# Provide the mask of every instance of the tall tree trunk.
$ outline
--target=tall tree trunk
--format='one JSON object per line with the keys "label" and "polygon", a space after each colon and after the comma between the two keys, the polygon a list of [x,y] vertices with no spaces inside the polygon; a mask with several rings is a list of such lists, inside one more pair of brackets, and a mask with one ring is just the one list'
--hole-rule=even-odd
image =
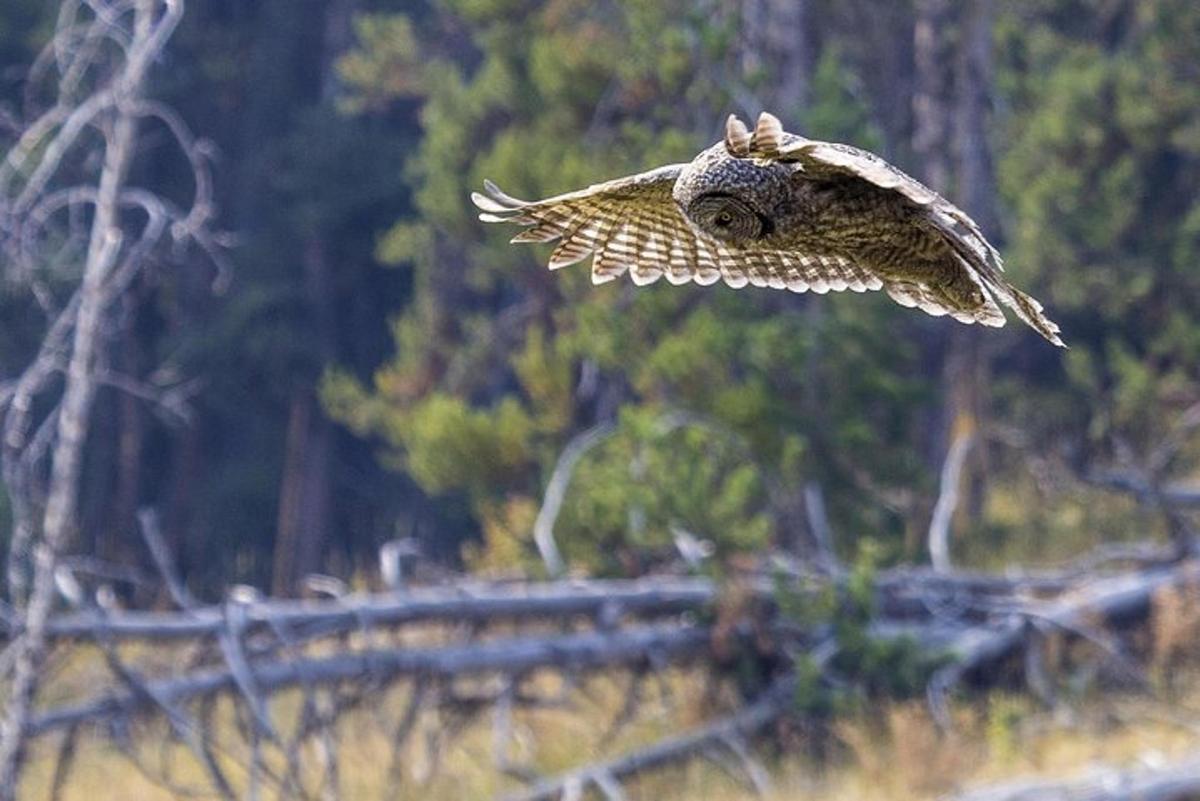
{"label": "tall tree trunk", "polygon": [[[275,594],[291,594],[297,590],[297,583],[304,575],[319,571],[331,521],[332,491],[330,484],[334,439],[332,425],[321,408],[313,384],[336,357],[337,320],[327,245],[319,230],[303,242],[302,260],[306,303],[314,319],[317,375],[295,387],[291,395],[283,471],[280,489],[272,583]],[[356,0],[337,0],[329,6],[325,21],[321,103],[332,104],[337,88],[336,59],[351,44],[352,20]]]}
{"label": "tall tree trunk", "polygon": [[192,556],[194,538],[190,536],[195,510],[197,477],[204,475],[210,463],[203,447],[208,423],[203,419],[197,419],[194,423],[172,434],[170,469],[171,480],[164,499],[163,527],[171,552],[175,556],[176,564],[186,576],[193,561]]}
{"label": "tall tree trunk", "polygon": [[[105,131],[104,154],[80,289],[80,297],[51,458],[49,487],[40,540],[34,547],[34,577],[21,635],[14,642],[12,675],[0,738],[0,801],[15,800],[24,736],[46,649],[45,627],[55,599],[54,575],[60,553],[77,537],[81,471],[96,386],[95,366],[100,354],[103,320],[107,302],[105,283],[122,249],[119,197],[134,150],[137,122],[129,106],[141,96],[146,70],[165,40],[152,41],[159,0],[136,0],[133,39],[128,50],[128,63],[115,81],[113,92],[127,104],[115,103]],[[166,16],[157,25],[160,32],[172,30],[182,11],[182,2],[168,0]]]}
{"label": "tall tree trunk", "polygon": [[289,412],[283,476],[281,484],[272,580],[272,592],[278,596],[296,593],[298,581],[308,574],[318,571],[327,536],[330,509],[329,464],[331,437],[330,424],[321,411],[311,387],[301,387],[294,392]]}
{"label": "tall tree trunk", "polygon": [[806,106],[810,59],[807,20],[808,0],[766,0],[766,26],[764,41],[771,61],[774,89],[769,105],[779,113],[788,116],[800,114]]}
{"label": "tall tree trunk", "polygon": [[[913,148],[923,181],[940,194],[949,194],[953,167],[952,154],[953,107],[952,98],[954,51],[952,34],[953,6],[950,0],[916,0],[913,36],[913,51],[915,74],[913,97]],[[926,509],[919,508],[909,521],[905,542],[909,551],[916,554],[927,533],[924,524],[931,506]],[[937,435],[931,438],[931,450],[927,458],[936,464],[948,453],[949,441],[944,423],[938,421]],[[943,372],[943,400],[949,402],[954,393],[952,389],[953,375]]]}
{"label": "tall tree trunk", "polygon": [[[927,180],[937,191],[948,194],[956,177],[954,196],[980,224],[986,235],[995,236],[996,223],[994,178],[986,134],[987,112],[990,104],[992,15],[991,0],[971,0],[958,6],[957,47],[951,47],[952,7],[944,0],[922,0],[918,4],[914,42],[917,71],[917,90],[914,106],[916,128],[914,146],[923,159]],[[977,516],[983,508],[986,462],[978,433],[985,408],[986,366],[977,329],[955,325],[947,330],[948,341],[942,376],[943,404],[936,442],[938,455],[954,453],[956,443],[968,449],[961,469],[954,475],[958,486],[941,489],[969,501],[957,509],[956,520]]]}
{"label": "tall tree trunk", "polygon": [[882,152],[885,157],[899,163],[907,163],[913,143],[914,52],[914,37],[896,36],[897,31],[914,29],[914,10],[909,3],[847,3],[844,11],[852,38],[841,45],[855,54],[871,103],[874,118],[883,132]]}
{"label": "tall tree trunk", "polygon": [[[963,207],[980,225],[985,234],[995,243],[999,234],[993,161],[987,133],[993,90],[992,60],[993,0],[972,0],[964,5],[957,80],[956,128],[958,151],[958,198]],[[951,433],[978,428],[986,413],[986,392],[990,370],[979,331],[972,327],[955,327],[947,366],[948,409],[947,424]],[[964,473],[967,504],[962,509],[970,519],[977,520],[984,507],[988,458],[982,437],[975,435]]]}

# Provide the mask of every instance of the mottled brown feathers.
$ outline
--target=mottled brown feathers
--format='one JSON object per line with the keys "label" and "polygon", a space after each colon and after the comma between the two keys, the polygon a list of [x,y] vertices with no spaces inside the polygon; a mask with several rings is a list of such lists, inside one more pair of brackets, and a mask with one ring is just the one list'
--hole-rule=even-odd
{"label": "mottled brown feathers", "polygon": [[[548,261],[551,269],[566,267],[592,256],[592,281],[603,284],[627,273],[639,287],[664,278],[672,284],[722,282],[736,289],[747,285],[804,292],[884,290],[899,304],[966,322],[1000,327],[1005,323],[997,299],[1052,343],[1062,346],[1058,326],[1046,317],[1040,304],[1004,279],[1001,258],[970,217],[936,193],[874,154],[843,144],[813,141],[784,131],[777,117],[763,112],[752,131],[733,114],[727,120],[724,139],[686,164],[675,164],[538,201],[514,199],[486,180],[483,192],[470,195],[484,222],[513,222],[527,227],[512,242],[558,242]],[[747,214],[757,215],[758,224],[739,225]]]}

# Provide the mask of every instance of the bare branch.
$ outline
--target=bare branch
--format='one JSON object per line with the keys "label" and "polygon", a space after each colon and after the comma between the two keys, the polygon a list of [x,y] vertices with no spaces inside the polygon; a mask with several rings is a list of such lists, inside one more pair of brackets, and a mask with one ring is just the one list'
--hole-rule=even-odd
{"label": "bare branch", "polygon": [[941,473],[939,495],[934,508],[928,534],[928,547],[933,568],[941,573],[951,570],[949,547],[950,528],[959,498],[961,478],[966,459],[975,437],[969,430],[956,435],[947,454]]}
{"label": "bare branch", "polygon": [[1087,799],[1091,801],[1185,801],[1200,796],[1200,759],[1193,758],[1167,767],[1122,769],[1107,767],[1089,770],[1082,776],[1074,779],[1034,778],[1007,782],[954,795],[952,801],[1031,801],[1069,799]]}
{"label": "bare branch", "polygon": [[573,438],[563,450],[548,482],[542,505],[534,523],[533,533],[534,539],[548,574],[552,577],[561,576],[565,567],[555,539],[553,530],[576,465],[585,453],[611,435],[615,428],[611,423],[604,423],[593,427]]}
{"label": "bare branch", "polygon": [[[283,627],[294,637],[338,634],[364,626],[377,627],[423,622],[493,622],[505,620],[595,618],[602,609],[616,604],[627,617],[658,617],[702,609],[716,599],[717,589],[710,580],[673,577],[669,579],[549,582],[535,585],[496,585],[463,583],[451,588],[428,588],[399,595],[351,596],[335,601],[262,601],[246,605],[247,631]],[[115,612],[102,620],[107,630],[116,636],[149,639],[184,639],[216,635],[225,623],[220,607],[195,607],[185,616],[155,612]],[[99,621],[94,613],[86,612],[55,618],[46,629],[52,638],[88,638]]]}
{"label": "bare branch", "polygon": [[757,701],[731,716],[686,734],[667,738],[637,751],[609,761],[588,766],[562,776],[538,782],[526,791],[516,793],[505,797],[505,801],[554,801],[565,794],[568,788],[591,782],[602,788],[601,782],[616,781],[674,762],[683,761],[702,754],[708,748],[752,735],[771,724],[788,710],[787,700],[793,690],[790,680],[784,679],[776,683]]}
{"label": "bare branch", "polygon": [[[502,639],[478,644],[425,649],[368,650],[325,657],[254,664],[252,669],[256,686],[263,692],[309,683],[327,684],[370,675],[385,679],[407,676],[449,678],[461,675],[512,675],[548,666],[579,671],[640,663],[652,657],[678,662],[702,654],[708,642],[708,632],[700,626],[646,626],[611,634],[590,633],[569,635]],[[105,695],[75,706],[54,709],[32,718],[26,730],[32,735],[67,727],[83,720],[128,714],[146,706],[147,697],[172,705],[233,688],[237,681],[230,670],[212,670],[170,680],[146,682],[146,693]]]}
{"label": "bare branch", "polygon": [[995,627],[976,626],[965,628],[953,638],[949,649],[957,661],[935,673],[928,686],[928,700],[936,719],[944,726],[949,726],[946,694],[968,674],[991,665],[1029,646],[1030,638],[1026,621],[1032,617],[1064,630],[1087,629],[1089,618],[1118,619],[1146,613],[1156,592],[1166,587],[1183,585],[1197,580],[1200,566],[1189,564],[1157,568],[1095,581],[1053,602],[1027,605],[1014,611],[1008,620]]}
{"label": "bare branch", "polygon": [[[11,249],[13,231],[42,200],[87,127],[94,126],[102,133],[102,164],[95,192],[77,306],[60,331],[50,331],[65,346],[69,327],[70,347],[66,360],[62,397],[45,420],[53,420],[49,478],[39,541],[32,546],[33,577],[21,631],[14,641],[14,661],[0,736],[0,801],[11,801],[15,795],[29,716],[47,646],[46,627],[54,600],[54,580],[58,558],[75,534],[78,523],[79,482],[97,382],[95,369],[102,361],[103,321],[112,299],[104,287],[120,260],[127,240],[121,217],[123,189],[136,142],[138,116],[130,111],[142,90],[150,62],[158,57],[182,15],[184,0],[134,0],[133,4],[87,2],[88,8],[119,43],[120,17],[132,11],[132,33],[123,63],[118,65],[108,83],[74,106],[70,97],[59,97],[54,107],[32,125],[0,167],[0,245]],[[18,489],[18,538],[25,549],[34,536],[32,494],[17,465],[28,464],[23,445],[29,427],[31,402],[46,380],[46,372],[57,367],[64,351],[56,341],[53,351],[44,349],[10,396],[5,429],[5,479],[17,479],[9,490]],[[91,63],[97,50],[89,47],[68,55],[77,5],[69,2],[62,12],[56,55],[60,66],[74,57]],[[68,90],[89,68],[72,65],[64,72]],[[24,568],[10,558],[10,574],[23,582]],[[136,242],[125,255],[140,261],[146,252]],[[18,191],[13,185],[13,179],[32,166]],[[40,208],[39,214],[51,214],[55,200]],[[152,215],[145,231],[152,231],[156,221]],[[27,376],[30,383],[20,392]]]}

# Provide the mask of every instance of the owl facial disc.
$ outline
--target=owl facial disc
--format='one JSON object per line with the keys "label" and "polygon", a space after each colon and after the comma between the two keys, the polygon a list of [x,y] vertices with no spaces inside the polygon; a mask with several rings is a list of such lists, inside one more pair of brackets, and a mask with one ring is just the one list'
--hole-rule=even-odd
{"label": "owl facial disc", "polygon": [[719,240],[731,243],[747,242],[761,238],[773,229],[769,219],[753,210],[747,203],[727,193],[717,192],[709,192],[698,197],[687,207],[687,216],[702,230]]}

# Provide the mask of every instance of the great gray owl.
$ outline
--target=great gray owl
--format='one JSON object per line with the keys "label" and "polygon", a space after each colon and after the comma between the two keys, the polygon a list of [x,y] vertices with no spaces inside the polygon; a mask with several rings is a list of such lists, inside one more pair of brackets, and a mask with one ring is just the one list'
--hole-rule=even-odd
{"label": "great gray owl", "polygon": [[664,275],[671,284],[724,282],[734,288],[750,285],[802,292],[885,290],[896,302],[938,316],[948,314],[961,322],[1000,327],[1006,322],[996,298],[1049,341],[1062,347],[1058,326],[1042,313],[1042,305],[1004,280],[1001,258],[968,215],[930,189],[873,154],[847,145],[810,140],[783,131],[778,118],[763,112],[752,132],[733,114],[727,121],[725,138],[686,164],[675,164],[530,203],[508,196],[487,180],[484,194],[471,193],[483,222],[514,222],[530,227],[513,238],[513,243],[561,240],[548,260],[551,270],[569,266],[593,254],[592,277],[595,284],[610,281],[628,271],[636,285],[650,284]]}

